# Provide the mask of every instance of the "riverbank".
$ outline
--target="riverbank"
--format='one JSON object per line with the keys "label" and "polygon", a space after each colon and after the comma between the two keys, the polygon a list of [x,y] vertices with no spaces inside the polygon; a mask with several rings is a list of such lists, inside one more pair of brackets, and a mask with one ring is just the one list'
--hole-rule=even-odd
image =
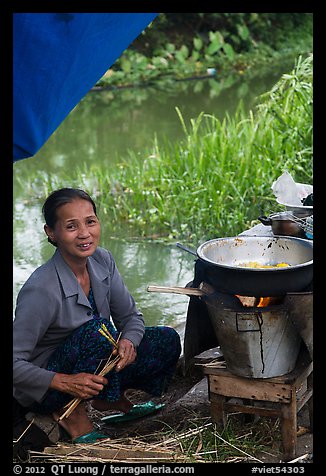
{"label": "riverbank", "polygon": [[[88,170],[94,184],[98,184],[97,190],[100,213],[111,217],[110,223],[113,234],[124,232],[124,236],[136,236],[143,239],[155,235],[168,242],[180,240],[193,244],[221,235],[232,236],[251,226],[261,210],[271,206],[276,207],[271,185],[286,169],[298,183],[312,183],[312,128],[313,54],[305,58],[299,56],[292,71],[284,75],[260,100],[254,111],[245,112],[241,101],[232,118],[228,114],[222,121],[214,115],[201,113],[188,124],[177,106],[176,108],[185,137],[176,143],[156,143],[142,154],[132,153],[107,175],[106,163],[94,167],[90,165]],[[82,170],[76,169],[77,183],[87,185],[88,178]]]}

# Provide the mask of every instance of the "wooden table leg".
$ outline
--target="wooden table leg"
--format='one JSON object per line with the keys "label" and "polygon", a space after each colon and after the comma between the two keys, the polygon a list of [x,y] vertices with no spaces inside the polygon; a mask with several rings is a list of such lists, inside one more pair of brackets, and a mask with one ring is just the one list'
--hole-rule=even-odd
{"label": "wooden table leg", "polygon": [[226,401],[226,397],[219,395],[215,394],[211,394],[211,414],[212,420],[216,423],[222,423],[224,427],[226,424],[226,417],[224,409],[224,402]]}
{"label": "wooden table leg", "polygon": [[[313,432],[313,397],[312,395],[308,401],[309,420],[310,427],[310,431]],[[311,390],[313,387],[313,373],[311,372],[307,379],[307,390]]]}
{"label": "wooden table leg", "polygon": [[295,392],[294,388],[294,395],[290,403],[281,404],[281,415],[280,422],[282,439],[283,445],[284,457],[284,461],[288,461],[295,458],[297,446],[297,414]]}

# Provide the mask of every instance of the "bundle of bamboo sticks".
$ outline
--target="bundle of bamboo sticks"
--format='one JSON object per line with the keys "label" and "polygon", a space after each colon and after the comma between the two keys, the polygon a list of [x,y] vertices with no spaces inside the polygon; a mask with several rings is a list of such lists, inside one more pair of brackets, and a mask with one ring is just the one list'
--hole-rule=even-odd
{"label": "bundle of bamboo sticks", "polygon": [[[112,370],[119,361],[121,357],[118,355],[113,358],[113,351],[107,360],[105,364],[98,374],[96,372],[94,373],[101,376],[105,375]],[[82,400],[81,398],[77,397],[69,402],[64,408],[67,410],[61,415],[57,421],[59,422],[70,415]],[[121,332],[116,341],[103,323],[99,331],[103,336],[107,338],[114,348],[114,350],[118,350],[118,344],[121,334]]]}

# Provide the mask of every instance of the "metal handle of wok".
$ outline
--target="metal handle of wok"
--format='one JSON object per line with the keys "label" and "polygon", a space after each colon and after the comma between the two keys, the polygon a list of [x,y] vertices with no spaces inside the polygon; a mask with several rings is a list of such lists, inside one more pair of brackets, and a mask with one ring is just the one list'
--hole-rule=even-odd
{"label": "metal handle of wok", "polygon": [[266,217],[265,215],[262,215],[258,217],[258,220],[263,224],[267,226],[267,225],[271,226],[272,225],[272,221],[270,217]]}
{"label": "metal handle of wok", "polygon": [[197,257],[198,257],[196,252],[188,248],[181,244],[182,243],[177,242],[176,245],[178,247],[185,251],[186,251],[191,254]]}

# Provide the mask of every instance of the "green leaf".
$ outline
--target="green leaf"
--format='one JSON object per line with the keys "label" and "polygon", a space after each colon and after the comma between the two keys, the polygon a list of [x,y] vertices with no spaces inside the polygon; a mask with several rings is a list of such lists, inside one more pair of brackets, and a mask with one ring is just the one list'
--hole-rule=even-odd
{"label": "green leaf", "polygon": [[131,63],[128,59],[122,58],[121,61],[121,66],[122,70],[126,73],[129,73],[131,70]]}
{"label": "green leaf", "polygon": [[214,41],[210,43],[210,44],[206,49],[205,53],[209,56],[211,56],[215,53],[221,49],[222,45],[217,41]]}
{"label": "green leaf", "polygon": [[222,45],[224,43],[224,39],[222,34],[218,31],[210,31],[209,34],[209,38],[211,42],[217,40],[219,40]]}
{"label": "green leaf", "polygon": [[195,37],[193,41],[195,49],[198,51],[202,48],[203,44],[203,43],[202,39],[197,37],[196,39]]}
{"label": "green leaf", "polygon": [[185,59],[183,54],[178,50],[177,52],[176,50],[175,56],[176,60],[180,63],[183,64],[181,63],[185,63]]}
{"label": "green leaf", "polygon": [[182,45],[179,51],[180,51],[180,52],[185,59],[187,58],[189,54],[189,50],[187,46],[186,45]]}
{"label": "green leaf", "polygon": [[209,37],[211,42],[207,48],[206,49],[205,53],[208,55],[212,55],[221,49],[223,45],[224,41],[224,39],[221,33],[217,31],[218,32],[214,32],[210,31],[209,33]]}
{"label": "green leaf", "polygon": [[175,50],[176,49],[174,44],[173,43],[169,43],[167,44],[166,45],[166,50],[170,53],[174,52]]}
{"label": "green leaf", "polygon": [[199,52],[194,50],[193,50],[191,55],[191,59],[194,61],[197,61],[200,57],[201,56]]}
{"label": "green leaf", "polygon": [[247,40],[249,38],[250,34],[249,30],[246,25],[237,25],[238,33],[242,40]]}
{"label": "green leaf", "polygon": [[227,43],[225,43],[223,47],[223,49],[226,55],[230,60],[234,59],[235,55],[235,53],[231,45]]}

